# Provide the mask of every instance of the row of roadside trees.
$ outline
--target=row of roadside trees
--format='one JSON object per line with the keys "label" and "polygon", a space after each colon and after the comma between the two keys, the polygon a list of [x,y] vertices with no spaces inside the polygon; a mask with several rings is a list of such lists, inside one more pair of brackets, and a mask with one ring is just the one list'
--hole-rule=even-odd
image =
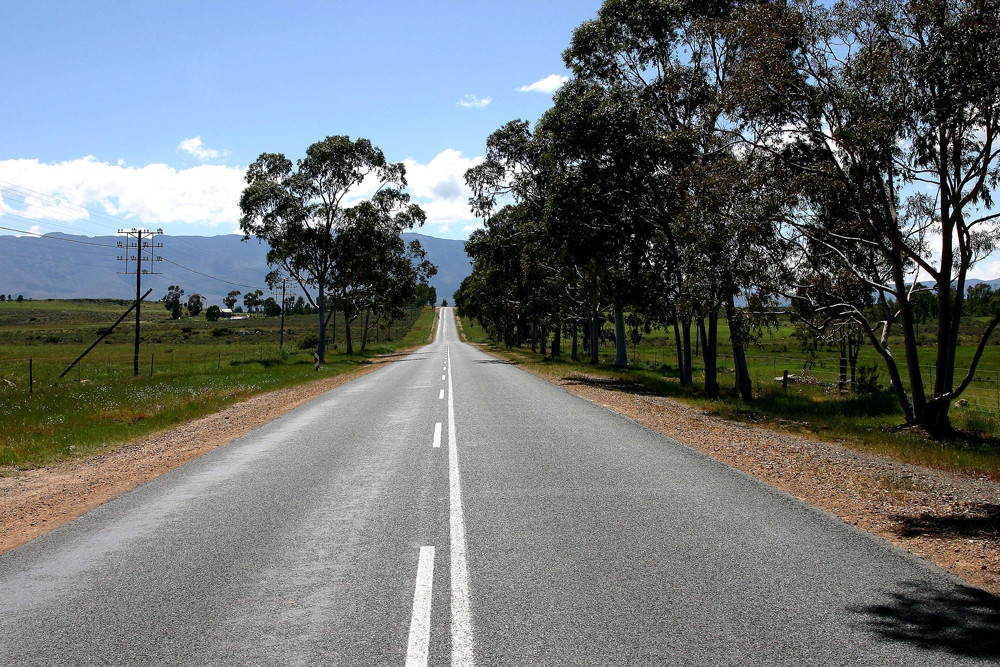
{"label": "row of roadside trees", "polygon": [[[753,396],[744,349],[787,298],[802,325],[852,351],[863,343],[878,351],[906,420],[937,432],[949,431],[948,406],[968,387],[988,338],[1000,319],[995,301],[968,372],[957,375],[955,365],[969,270],[996,248],[998,227],[991,194],[1000,180],[1000,12],[998,0],[846,0],[832,5],[810,1],[606,0],[595,19],[577,27],[563,59],[575,76],[554,96],[553,105],[533,128],[522,120],[506,124],[488,138],[486,160],[466,173],[474,208],[486,224],[466,244],[475,269],[457,294],[459,311],[479,319],[495,338],[513,343],[527,335],[544,342],[550,333],[571,329],[575,356],[578,330],[596,363],[598,326],[605,311],[614,319],[617,364],[626,365],[626,314],[636,322],[674,326],[681,383],[692,384],[692,339],[700,337],[707,394],[719,394],[717,319],[728,319],[738,390],[747,401]],[[914,305],[931,294],[937,319],[935,373],[929,383],[920,374]],[[890,348],[888,336],[896,331],[903,344]]]}

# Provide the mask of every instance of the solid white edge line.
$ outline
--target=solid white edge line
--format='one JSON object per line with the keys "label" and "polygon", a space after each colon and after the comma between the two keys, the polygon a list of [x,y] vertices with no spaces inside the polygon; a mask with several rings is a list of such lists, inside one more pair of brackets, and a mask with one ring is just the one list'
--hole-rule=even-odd
{"label": "solid white edge line", "polygon": [[[448,374],[448,430],[449,452],[451,587],[451,633],[452,655],[451,663],[453,667],[474,667],[474,658],[467,562],[466,557],[466,542],[460,483],[451,370]],[[447,349],[448,366],[450,370],[450,345]]]}
{"label": "solid white edge line", "polygon": [[426,667],[428,663],[434,559],[435,550],[434,546],[421,546],[419,553],[417,574],[405,666],[410,667]]}
{"label": "solid white edge line", "polygon": [[442,428],[442,423],[438,422],[435,424],[435,428],[433,438],[433,448],[440,448],[441,444]]}

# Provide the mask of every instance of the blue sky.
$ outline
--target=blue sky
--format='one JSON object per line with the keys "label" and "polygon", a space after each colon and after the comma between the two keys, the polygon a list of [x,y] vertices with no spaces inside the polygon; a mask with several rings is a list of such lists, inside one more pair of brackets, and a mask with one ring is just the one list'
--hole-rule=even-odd
{"label": "blue sky", "polygon": [[62,231],[91,235],[112,233],[119,227],[162,227],[167,234],[223,234],[236,230],[243,169],[262,152],[282,152],[295,160],[309,144],[333,133],[370,138],[393,161],[407,161],[412,194],[430,214],[423,233],[450,238],[466,238],[476,222],[466,208],[461,174],[483,154],[487,135],[512,118],[536,119],[549,106],[554,85],[567,73],[560,59],[575,26],[596,15],[600,0],[564,0],[484,2],[56,2],[7,0],[0,9],[3,101],[0,110],[0,226],[44,232]]}

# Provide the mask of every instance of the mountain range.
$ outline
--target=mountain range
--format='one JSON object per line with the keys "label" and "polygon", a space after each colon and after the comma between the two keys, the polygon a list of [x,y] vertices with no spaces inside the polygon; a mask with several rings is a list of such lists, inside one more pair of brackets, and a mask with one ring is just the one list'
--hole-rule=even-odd
{"label": "mountain range", "polygon": [[[127,299],[135,297],[135,275],[124,274],[125,263],[116,259],[126,253],[117,244],[125,238],[120,236],[91,237],[54,233],[43,237],[17,236],[0,236],[0,293],[34,299],[111,298]],[[266,261],[268,246],[253,239],[244,242],[240,235],[200,236],[162,236],[153,239],[164,246],[155,252],[164,259],[154,264],[155,273],[141,276],[142,291],[152,288],[149,300],[161,300],[170,285],[180,285],[187,295],[198,293],[206,297],[206,305],[221,305],[223,297],[231,290],[249,291],[260,289],[269,294],[264,278],[269,270]],[[464,249],[464,241],[437,238],[419,234],[403,233],[405,241],[418,240],[426,251],[429,260],[438,267],[438,272],[429,282],[436,290],[439,302],[446,298],[450,303],[461,282],[471,271],[471,265]]]}

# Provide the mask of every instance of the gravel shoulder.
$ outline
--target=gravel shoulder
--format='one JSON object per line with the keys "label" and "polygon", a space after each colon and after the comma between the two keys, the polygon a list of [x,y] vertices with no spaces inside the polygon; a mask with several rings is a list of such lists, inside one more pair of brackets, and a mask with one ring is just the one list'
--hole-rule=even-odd
{"label": "gravel shoulder", "polygon": [[[578,373],[570,375],[524,368],[530,372],[588,400],[605,407],[759,479],[933,563],[973,585],[1000,595],[1000,484],[986,477],[978,478],[892,461],[838,445],[755,425],[725,420],[671,398],[650,395],[644,388],[631,383]],[[480,344],[480,349],[500,359],[508,358]]]}
{"label": "gravel shoulder", "polygon": [[337,376],[259,395],[207,416],[95,455],[0,478],[0,553],[5,553],[52,529],[69,522],[91,509],[164,473],[244,435],[315,397],[404,356],[413,350],[403,350],[392,354],[373,358],[368,363]]}

